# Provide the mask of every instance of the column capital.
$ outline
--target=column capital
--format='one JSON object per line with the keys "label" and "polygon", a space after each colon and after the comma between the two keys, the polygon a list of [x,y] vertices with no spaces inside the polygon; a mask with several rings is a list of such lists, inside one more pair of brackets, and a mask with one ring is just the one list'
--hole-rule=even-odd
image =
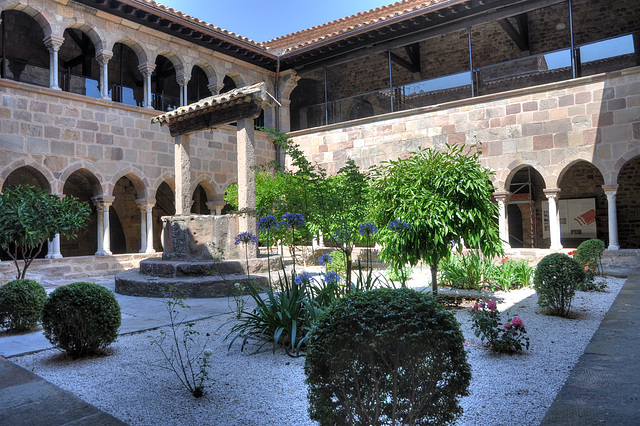
{"label": "column capital", "polygon": [[543,188],[543,192],[547,197],[548,198],[554,198],[558,197],[561,191],[559,188],[545,188],[544,190]]}
{"label": "column capital", "polygon": [[97,53],[95,57],[98,62],[102,65],[106,65],[111,60],[113,56],[113,52],[108,50],[102,50],[101,52]]}
{"label": "column capital", "polygon": [[105,208],[109,207],[115,201],[115,197],[114,196],[110,196],[100,195],[101,196],[96,196],[92,198],[92,200],[95,206],[101,208],[99,207]]}
{"label": "column capital", "polygon": [[616,194],[619,187],[619,185],[617,184],[613,184],[611,185],[603,185],[601,186],[606,194],[608,195],[610,194],[614,195]]}
{"label": "column capital", "polygon": [[176,74],[176,80],[178,84],[178,85],[183,86],[187,85],[189,83],[191,76],[186,73],[183,71],[177,71]]}
{"label": "column capital", "polygon": [[138,68],[141,73],[146,76],[150,76],[156,68],[156,66],[157,65],[150,63],[139,64]]}
{"label": "column capital", "polygon": [[152,208],[156,205],[156,200],[151,198],[141,198],[135,200],[138,207]]}
{"label": "column capital", "polygon": [[64,37],[62,37],[54,35],[50,35],[43,40],[46,47],[50,52],[57,52],[64,42]]}
{"label": "column capital", "polygon": [[493,197],[498,201],[506,202],[512,194],[511,192],[507,191],[496,191],[493,193]]}
{"label": "column capital", "polygon": [[212,83],[208,85],[207,86],[207,87],[213,95],[217,95],[221,92],[220,91],[224,86],[224,84],[222,83]]}
{"label": "column capital", "polygon": [[288,70],[281,73],[279,78],[280,78],[278,90],[278,101],[282,102],[282,99],[288,99],[291,94],[292,90],[297,86],[298,82],[302,77],[297,74],[295,70]]}

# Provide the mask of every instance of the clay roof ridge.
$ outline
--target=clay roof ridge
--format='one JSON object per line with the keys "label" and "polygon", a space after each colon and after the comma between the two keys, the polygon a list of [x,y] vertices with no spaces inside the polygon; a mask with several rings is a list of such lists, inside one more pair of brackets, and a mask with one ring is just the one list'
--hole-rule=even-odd
{"label": "clay roof ridge", "polygon": [[[287,51],[293,50],[298,47],[305,46],[352,30],[370,25],[433,5],[445,1],[443,0],[400,0],[400,1],[345,17],[282,36],[263,42],[265,46],[276,44],[280,47],[286,47]],[[300,39],[306,34],[312,33],[322,29],[326,27],[329,32],[319,36],[315,36],[310,39]],[[350,22],[348,27],[331,31],[333,26],[342,22]],[[289,45],[282,45],[278,43],[285,41],[290,38],[293,42]],[[389,12],[381,16],[377,14],[385,11]]]}
{"label": "clay roof ridge", "polygon": [[152,7],[190,21],[197,24],[237,39],[244,42],[248,43],[260,48],[265,49],[266,47],[263,43],[255,41],[249,38],[235,33],[189,15],[171,7],[162,4],[153,0],[138,0]]}

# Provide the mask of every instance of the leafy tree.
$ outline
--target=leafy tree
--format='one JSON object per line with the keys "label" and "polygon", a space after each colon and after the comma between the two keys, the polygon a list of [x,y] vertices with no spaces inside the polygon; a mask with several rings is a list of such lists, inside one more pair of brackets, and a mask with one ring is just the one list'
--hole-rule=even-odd
{"label": "leafy tree", "polygon": [[[35,258],[40,254],[46,241],[52,241],[56,234],[63,235],[68,238],[75,238],[77,231],[85,225],[91,210],[87,204],[73,197],[61,198],[55,195],[49,194],[36,187],[18,185],[4,190],[0,197],[0,246],[14,262],[17,270],[17,279],[24,279],[27,269]],[[18,259],[23,260],[24,264],[21,270]]]}
{"label": "leafy tree", "polygon": [[[430,265],[432,277],[432,291],[437,294],[437,265],[462,239],[470,247],[481,249],[484,254],[490,256],[503,253],[496,222],[497,207],[491,200],[493,187],[490,181],[491,172],[479,164],[480,151],[475,144],[467,151],[464,146],[447,145],[444,150],[420,149],[405,158],[383,163],[375,169],[372,195],[375,200],[374,212],[379,225],[386,225],[380,232],[380,238],[384,244],[380,257],[398,268],[408,263],[413,266],[422,261]],[[391,224],[400,221],[408,225],[404,232],[397,232]]]}

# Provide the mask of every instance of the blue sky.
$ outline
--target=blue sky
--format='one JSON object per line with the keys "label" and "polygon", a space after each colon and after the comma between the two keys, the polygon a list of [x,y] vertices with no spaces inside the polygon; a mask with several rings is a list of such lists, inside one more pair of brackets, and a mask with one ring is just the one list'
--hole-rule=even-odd
{"label": "blue sky", "polygon": [[331,0],[311,1],[307,2],[303,0],[199,0],[156,0],[161,3],[222,28],[259,42],[265,41],[328,22],[360,12],[393,3],[395,0]]}

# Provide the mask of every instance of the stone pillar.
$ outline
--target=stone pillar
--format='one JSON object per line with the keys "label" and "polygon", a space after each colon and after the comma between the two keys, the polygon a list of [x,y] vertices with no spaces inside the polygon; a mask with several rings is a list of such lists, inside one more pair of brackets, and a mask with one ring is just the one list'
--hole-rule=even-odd
{"label": "stone pillar", "polygon": [[556,201],[560,191],[558,188],[552,188],[548,189],[544,189],[544,192],[547,197],[549,206],[549,215],[550,237],[551,241],[550,248],[552,250],[560,250],[563,248],[561,244],[561,236],[557,205]]}
{"label": "stone pillar", "polygon": [[53,240],[48,243],[48,254],[44,257],[47,259],[58,259],[64,257],[61,255],[60,244],[60,234],[56,234]]}
{"label": "stone pillar", "polygon": [[141,247],[138,253],[145,253],[147,248],[147,240],[146,217],[146,204],[144,200],[136,200],[136,204],[140,210],[140,233]]}
{"label": "stone pillar", "polygon": [[141,246],[140,253],[155,253],[155,249],[153,247],[153,231],[152,210],[156,200],[148,199],[140,199],[135,201],[141,212]]}
{"label": "stone pillar", "polygon": [[176,75],[176,80],[179,86],[180,98],[180,106],[188,105],[188,100],[187,91],[188,83],[191,77],[182,72],[178,72]]}
{"label": "stone pillar", "polygon": [[98,250],[95,255],[101,256],[112,255],[110,248],[110,236],[109,213],[109,208],[115,199],[113,196],[99,196],[94,198],[94,203],[98,209]]}
{"label": "stone pillar", "polygon": [[499,232],[499,236],[503,243],[503,249],[510,249],[509,239],[507,225],[506,207],[508,203],[508,199],[511,193],[507,191],[498,191],[494,193],[494,197],[497,201],[499,213],[498,216]]}
{"label": "stone pillar", "polygon": [[62,90],[59,86],[59,71],[58,52],[60,48],[64,41],[65,38],[52,35],[44,39],[45,46],[49,52],[50,56],[50,62],[49,66],[50,76],[49,80],[50,84],[49,88],[56,90]]}
{"label": "stone pillar", "polygon": [[608,250],[619,250],[620,248],[618,240],[617,212],[616,199],[617,190],[619,187],[619,185],[602,185],[602,189],[603,188],[607,197],[608,207],[608,220],[609,242]]}
{"label": "stone pillar", "polygon": [[[250,232],[257,236],[257,224],[255,214],[255,173],[254,168],[256,163],[255,154],[254,123],[253,119],[245,118],[237,121],[238,186],[238,197],[239,211],[244,212],[239,219],[239,232]],[[250,244],[250,257],[257,257],[257,245]]]}
{"label": "stone pillar", "polygon": [[278,109],[280,130],[282,132],[287,133],[291,130],[290,127],[290,107],[291,101],[288,99],[280,99],[279,101],[281,105]]}
{"label": "stone pillar", "polygon": [[100,65],[101,72],[100,73],[100,90],[101,98],[106,100],[110,100],[108,83],[109,85],[108,74],[108,63],[113,56],[113,52],[104,50],[96,55],[96,59]]}
{"label": "stone pillar", "polygon": [[139,66],[138,68],[143,75],[144,79],[144,88],[143,92],[144,94],[143,107],[153,109],[152,103],[151,84],[151,76],[156,67],[155,64],[146,63]]}
{"label": "stone pillar", "polygon": [[207,86],[207,87],[214,96],[219,94],[221,89],[225,86],[224,85],[223,83],[212,83]]}
{"label": "stone pillar", "polygon": [[190,161],[190,135],[179,135],[175,137],[174,171],[175,169],[175,185],[176,215],[190,215],[192,198],[191,200]]}

